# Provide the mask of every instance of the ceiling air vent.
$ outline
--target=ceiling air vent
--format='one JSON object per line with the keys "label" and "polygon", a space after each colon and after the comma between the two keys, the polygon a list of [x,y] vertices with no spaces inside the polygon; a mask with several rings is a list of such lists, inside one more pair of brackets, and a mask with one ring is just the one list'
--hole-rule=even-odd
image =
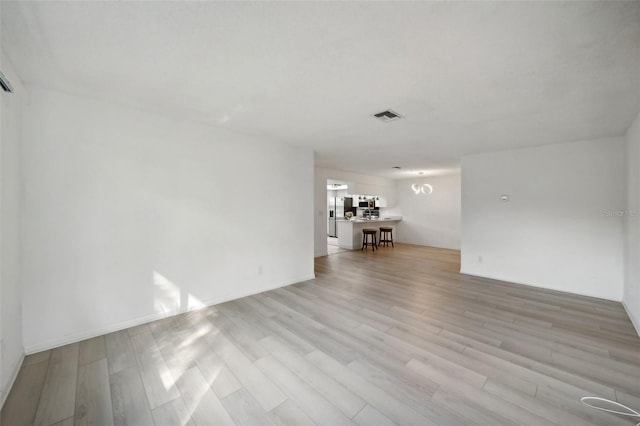
{"label": "ceiling air vent", "polygon": [[373,117],[381,121],[385,122],[389,122],[398,120],[404,117],[390,109],[374,114],[373,113]]}
{"label": "ceiling air vent", "polygon": [[11,85],[2,72],[0,72],[0,86],[4,91],[9,93],[13,92],[13,89]]}

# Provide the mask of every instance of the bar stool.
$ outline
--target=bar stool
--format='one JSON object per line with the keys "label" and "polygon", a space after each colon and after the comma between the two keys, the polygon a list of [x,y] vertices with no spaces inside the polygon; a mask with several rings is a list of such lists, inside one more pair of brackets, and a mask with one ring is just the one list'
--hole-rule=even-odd
{"label": "bar stool", "polygon": [[363,250],[367,247],[371,246],[374,252],[377,247],[377,229],[373,228],[363,228],[362,233],[363,231],[363,241],[361,250]]}
{"label": "bar stool", "polygon": [[395,247],[393,241],[393,228],[391,227],[380,227],[380,237],[379,244],[387,247],[389,242],[393,246],[391,247]]}

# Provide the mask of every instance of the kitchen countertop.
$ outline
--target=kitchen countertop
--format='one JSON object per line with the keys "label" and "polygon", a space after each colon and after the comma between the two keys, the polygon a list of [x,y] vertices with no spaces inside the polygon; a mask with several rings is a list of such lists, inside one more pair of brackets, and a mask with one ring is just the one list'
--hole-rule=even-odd
{"label": "kitchen countertop", "polygon": [[362,223],[374,223],[383,222],[398,221],[402,220],[402,217],[398,217],[392,216],[390,217],[384,217],[377,219],[360,219],[362,218],[348,220],[344,219],[337,219],[337,221],[341,222]]}
{"label": "kitchen countertop", "polygon": [[348,220],[342,219],[337,219],[338,233],[338,243],[341,248],[352,250],[360,248],[362,243],[362,229],[369,227],[376,228],[383,225],[394,227],[402,220],[402,216],[383,216],[382,218],[369,220],[370,219],[361,219],[361,218]]}

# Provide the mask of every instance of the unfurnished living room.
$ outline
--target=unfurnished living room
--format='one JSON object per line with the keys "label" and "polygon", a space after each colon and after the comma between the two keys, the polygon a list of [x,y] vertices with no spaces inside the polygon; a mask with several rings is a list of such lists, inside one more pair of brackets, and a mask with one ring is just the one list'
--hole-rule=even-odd
{"label": "unfurnished living room", "polygon": [[0,425],[260,426],[339,425],[636,425],[640,423],[640,1],[288,1],[1,1],[0,6]]}

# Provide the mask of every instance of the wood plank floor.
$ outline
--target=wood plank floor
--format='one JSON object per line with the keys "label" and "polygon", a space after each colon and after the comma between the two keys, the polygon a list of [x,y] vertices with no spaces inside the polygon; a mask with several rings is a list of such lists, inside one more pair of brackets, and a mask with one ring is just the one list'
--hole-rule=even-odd
{"label": "wood plank floor", "polygon": [[620,304],[458,274],[460,252],[401,244],[374,252],[354,251],[316,259],[316,279],[69,345],[27,357],[1,414],[2,426],[39,425],[395,425],[634,425],[632,419],[589,409],[578,402],[581,396],[600,396],[640,409],[640,341]]}

